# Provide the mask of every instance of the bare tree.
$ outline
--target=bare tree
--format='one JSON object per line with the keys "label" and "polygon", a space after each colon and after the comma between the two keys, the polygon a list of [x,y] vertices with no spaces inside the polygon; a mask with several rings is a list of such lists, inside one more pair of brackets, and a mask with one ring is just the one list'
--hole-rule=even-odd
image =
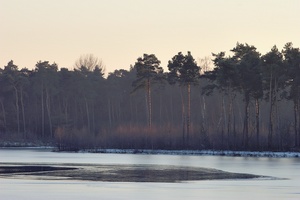
{"label": "bare tree", "polygon": [[99,68],[104,75],[105,71],[105,66],[102,61],[102,60],[96,57],[92,54],[84,54],[86,55],[81,55],[79,59],[77,59],[74,65],[74,68],[80,70],[78,69],[84,68],[89,71],[93,71],[96,69],[94,68]]}
{"label": "bare tree", "polygon": [[198,62],[199,66],[201,66],[200,74],[203,74],[208,71],[212,71],[214,67],[214,62],[213,64],[212,59],[210,56],[206,56],[203,58],[198,58]]}

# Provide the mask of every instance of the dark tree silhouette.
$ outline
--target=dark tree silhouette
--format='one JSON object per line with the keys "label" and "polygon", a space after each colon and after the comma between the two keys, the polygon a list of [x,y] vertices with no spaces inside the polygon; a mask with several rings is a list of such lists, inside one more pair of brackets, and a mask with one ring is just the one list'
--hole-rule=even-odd
{"label": "dark tree silhouette", "polygon": [[200,68],[197,64],[190,52],[188,52],[185,56],[180,52],[172,58],[173,59],[168,62],[168,66],[169,72],[168,79],[171,84],[178,83],[181,85],[185,85],[187,88],[188,101],[187,110],[187,122],[186,126],[187,134],[187,143],[189,144],[190,125],[191,111],[191,85],[193,84],[197,84],[200,74]]}
{"label": "dark tree silhouette", "polygon": [[[235,93],[238,89],[238,72],[233,59],[230,57],[225,57],[225,52],[221,52],[218,54],[213,54],[214,57],[213,62],[215,66],[214,70],[209,72],[205,73],[204,77],[211,81],[212,83],[208,85],[203,88],[203,93],[210,95],[215,89],[222,94],[222,112],[221,110],[222,115],[221,117],[225,119],[225,114],[226,116],[225,110],[224,95],[227,95],[229,99],[227,109],[228,107],[227,128],[227,136],[228,140],[227,143],[227,147],[231,146],[230,142],[231,132],[233,131],[234,146],[235,144],[235,127],[232,128],[233,108],[233,102],[235,95]],[[224,138],[223,133],[224,125],[221,132],[221,140],[223,144]]]}
{"label": "dark tree silhouette", "polygon": [[268,99],[270,108],[269,109],[269,124],[268,143],[268,147],[271,148],[273,147],[274,123],[275,119],[275,109],[277,105],[279,99],[279,94],[280,88],[281,90],[284,85],[285,79],[285,70],[283,66],[283,57],[281,52],[279,52],[276,46],[273,46],[273,47],[270,52],[269,52],[262,56],[262,66],[264,85],[264,90],[266,90],[266,98]]}
{"label": "dark tree silhouette", "polygon": [[287,80],[286,84],[289,88],[289,93],[287,97],[288,99],[293,101],[294,105],[294,126],[295,142],[295,146],[300,146],[299,126],[300,114],[299,105],[300,107],[300,52],[299,48],[294,48],[292,44],[293,43],[287,43],[284,47],[283,54],[285,59],[284,60],[284,64],[287,71]]}
{"label": "dark tree silhouette", "polygon": [[147,96],[146,100],[147,104],[148,124],[148,125],[151,130],[152,122],[152,110],[151,89],[151,84],[158,80],[162,78],[163,72],[163,70],[159,63],[161,63],[154,54],[144,54],[143,57],[139,57],[136,62],[134,66],[136,70],[137,74],[137,79],[133,82],[134,90],[136,90],[140,88],[145,88],[146,90]]}
{"label": "dark tree silhouette", "polygon": [[[17,65],[12,61],[0,69],[0,146],[8,144],[12,141],[31,142],[40,140],[57,144],[60,150],[76,150],[84,148],[125,148],[136,149],[143,148],[166,149],[179,149],[183,148],[198,149],[271,150],[298,150],[300,143],[300,107],[300,66],[300,50],[287,43],[282,52],[275,47],[269,52],[262,56],[257,52],[255,47],[247,44],[238,44],[233,48],[231,56],[225,56],[224,52],[213,54],[213,63],[216,67],[211,71],[203,70],[200,79],[199,69],[190,52],[186,55],[179,53],[172,58],[168,64],[169,72],[164,74],[159,61],[153,54],[146,54],[137,60],[136,64],[128,70],[116,70],[105,77],[102,64],[88,64],[96,62],[80,62],[79,66],[74,69],[60,68],[55,63],[51,64],[47,61],[38,61],[33,71],[22,67],[20,71]],[[164,81],[166,76],[170,84],[154,84]],[[200,88],[195,86],[198,82],[203,87],[202,94]],[[141,92],[131,92],[143,87]],[[204,98],[203,93],[210,94]]]}
{"label": "dark tree silhouette", "polygon": [[14,104],[16,109],[16,113],[17,133],[20,133],[20,116],[19,95],[20,77],[18,69],[18,66],[15,65],[12,60],[4,67],[3,73],[4,81],[4,87],[6,88],[7,92],[12,92],[14,95]]}
{"label": "dark tree silhouette", "polygon": [[243,145],[246,150],[248,148],[249,136],[249,105],[251,96],[259,94],[259,89],[261,86],[261,81],[259,81],[260,77],[260,54],[257,52],[255,47],[247,44],[241,44],[237,43],[236,47],[231,50],[234,54],[233,56],[234,62],[238,72],[238,82],[239,88],[244,97],[245,106],[244,111],[244,117],[243,140]]}
{"label": "dark tree silhouette", "polygon": [[53,128],[52,103],[52,99],[58,92],[58,77],[57,75],[58,67],[56,63],[51,64],[50,65],[48,61],[39,61],[36,65],[36,67],[32,75],[33,77],[33,85],[35,89],[37,97],[38,95],[40,99],[41,114],[38,116],[41,116],[41,130],[43,138],[45,135],[45,117],[49,118],[48,119],[49,135],[47,136],[52,137],[54,136]]}
{"label": "dark tree silhouette", "polygon": [[97,69],[102,75],[103,76],[105,72],[105,66],[102,61],[102,60],[96,57],[92,54],[88,54],[80,56],[80,58],[76,60],[75,65],[74,63],[74,67],[76,70],[87,71],[94,71],[97,67]]}

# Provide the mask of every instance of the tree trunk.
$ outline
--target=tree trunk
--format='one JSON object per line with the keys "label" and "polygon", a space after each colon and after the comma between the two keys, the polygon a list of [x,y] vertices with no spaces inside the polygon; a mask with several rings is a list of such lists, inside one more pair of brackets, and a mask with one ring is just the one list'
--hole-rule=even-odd
{"label": "tree trunk", "polygon": [[85,99],[84,97],[85,101],[85,105],[87,118],[88,132],[89,134],[91,129],[90,120],[90,116],[88,104],[86,97]]}
{"label": "tree trunk", "polygon": [[64,110],[65,120],[65,124],[68,124],[68,103],[67,99],[64,98],[63,102]]}
{"label": "tree trunk", "polygon": [[273,135],[273,106],[271,105],[269,116],[269,128],[268,143],[268,148],[271,149],[273,145],[272,143],[273,137],[272,139]]}
{"label": "tree trunk", "polygon": [[91,130],[94,135],[96,134],[96,130],[95,119],[95,109],[94,100],[92,103],[92,121]]}
{"label": "tree trunk", "polygon": [[236,134],[237,136],[236,129],[236,117],[233,112],[233,145],[235,150],[237,147],[237,137]]}
{"label": "tree trunk", "polygon": [[118,100],[118,117],[117,122],[120,122],[122,119],[122,110],[120,98]]}
{"label": "tree trunk", "polygon": [[201,129],[202,131],[206,130],[206,126],[205,128],[206,122],[206,103],[205,96],[202,96],[202,104],[201,108],[202,118]]}
{"label": "tree trunk", "polygon": [[[279,114],[278,113],[278,101],[277,103],[278,95],[278,85],[277,81],[279,80],[275,79],[274,88],[274,98],[273,102],[274,104],[273,109],[274,107],[273,115],[273,119],[275,119],[275,126],[276,128],[274,133],[272,134],[278,137],[276,138],[280,138],[280,119],[281,115]],[[274,138],[272,142],[273,144],[274,142]]]}
{"label": "tree trunk", "polygon": [[248,128],[249,122],[249,106],[250,98],[248,94],[246,94],[245,97],[245,109],[244,113],[245,111],[244,124],[243,134],[244,148],[247,149],[248,147],[248,140],[249,126]]}
{"label": "tree trunk", "polygon": [[46,90],[46,106],[48,117],[49,124],[50,138],[51,136],[53,139],[54,134],[53,136],[52,123],[51,114],[50,99],[49,92],[47,88]]}
{"label": "tree trunk", "polygon": [[23,89],[21,88],[20,92],[21,92],[20,96],[20,100],[22,109],[22,113],[23,125],[23,130],[24,134],[23,132],[25,139],[26,137],[26,127],[25,112],[24,108],[23,95]]}
{"label": "tree trunk", "polygon": [[131,96],[129,97],[130,109],[130,127],[133,123],[134,125],[134,112],[132,100]]}
{"label": "tree trunk", "polygon": [[225,128],[226,124],[226,115],[225,100],[224,94],[222,92],[222,102],[221,104],[222,108],[221,112],[220,123],[222,128],[221,133],[221,148],[224,149],[224,130],[226,127]]}
{"label": "tree trunk", "polygon": [[256,139],[257,149],[259,149],[260,145],[259,137],[260,133],[260,125],[259,118],[260,110],[259,101],[256,97],[255,101],[255,105],[256,117]]}
{"label": "tree trunk", "polygon": [[17,114],[17,132],[19,135],[20,131],[20,117],[19,104],[18,91],[16,87],[14,85],[15,94],[16,98],[15,96],[15,103]]}
{"label": "tree trunk", "polygon": [[180,87],[180,91],[182,106],[182,138],[183,146],[186,146],[186,142],[185,131],[186,127],[185,123],[186,119],[185,108],[184,98],[183,97],[182,90]]}
{"label": "tree trunk", "polygon": [[174,116],[173,109],[174,111],[173,106],[173,97],[174,96],[170,95],[171,97],[170,102],[170,106],[171,120],[171,124],[173,124],[174,120]]}
{"label": "tree trunk", "polygon": [[7,125],[6,120],[6,114],[5,109],[2,98],[0,101],[1,105],[3,118],[4,122],[4,129],[6,132],[6,123]]}
{"label": "tree trunk", "polygon": [[139,119],[138,112],[138,108],[137,103],[133,104],[135,105],[135,123],[138,124],[139,124],[139,120],[137,119]]}
{"label": "tree trunk", "polygon": [[269,101],[270,105],[269,116],[269,126],[268,143],[268,148],[271,149],[272,145],[273,128],[273,119],[272,115],[273,111],[273,96],[272,81],[273,81],[272,78],[272,71],[271,73],[270,87],[269,90]]}
{"label": "tree trunk", "polygon": [[44,127],[45,121],[44,117],[45,119],[44,112],[44,93],[43,89],[44,91],[43,86],[42,84],[41,99],[41,109],[42,115],[41,113],[42,117],[41,115],[42,119],[41,118],[42,122],[42,136],[44,139],[45,133]]}
{"label": "tree trunk", "polygon": [[298,98],[297,100],[297,122],[298,122],[296,127],[297,131],[297,136],[294,137],[298,137],[298,142],[295,143],[297,144],[295,145],[300,146],[300,137],[299,130],[299,126],[300,122],[299,124],[298,120],[300,120],[300,110],[299,109],[300,101]]}
{"label": "tree trunk", "polygon": [[111,111],[111,102],[109,98],[108,99],[108,112],[109,126],[111,129],[112,125],[112,117],[111,114],[112,116]]}
{"label": "tree trunk", "polygon": [[228,116],[227,131],[227,135],[228,141],[227,143],[228,149],[231,145],[231,139],[230,135],[232,124],[231,120],[232,122],[233,109],[233,102],[232,91],[231,93],[230,88],[228,92],[229,96],[228,94],[229,98],[229,105]]}
{"label": "tree trunk", "polygon": [[294,100],[294,126],[295,142],[295,147],[299,146],[298,145],[298,100]]}
{"label": "tree trunk", "polygon": [[187,121],[187,143],[189,146],[190,140],[190,126],[191,110],[191,86],[189,82],[187,86],[188,96],[188,106]]}
{"label": "tree trunk", "polygon": [[159,110],[159,114],[160,118],[159,116],[160,120],[159,118],[159,124],[162,125],[163,124],[162,111],[162,97],[161,93],[159,94],[160,100]]}
{"label": "tree trunk", "polygon": [[152,108],[151,95],[151,91],[150,80],[148,77],[147,82],[147,101],[148,107],[147,105],[148,109],[148,126],[151,131],[152,123]]}

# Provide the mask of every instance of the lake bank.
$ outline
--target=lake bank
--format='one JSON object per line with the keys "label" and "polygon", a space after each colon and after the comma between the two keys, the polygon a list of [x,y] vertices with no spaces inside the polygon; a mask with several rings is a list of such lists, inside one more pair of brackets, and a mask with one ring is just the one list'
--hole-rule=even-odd
{"label": "lake bank", "polygon": [[299,158],[300,156],[300,152],[285,152],[257,151],[241,151],[219,150],[162,150],[156,149],[158,150],[152,149],[89,149],[85,150],[81,150],[77,152],[79,152],[86,153],[84,152],[93,153],[103,153],[124,154],[139,154],[160,155],[189,155],[210,156],[220,156],[241,157],[264,157],[285,158],[283,157],[292,158]]}
{"label": "lake bank", "polygon": [[288,151],[284,152],[274,151],[243,151],[221,150],[172,150],[150,149],[97,149],[99,148],[92,149],[88,149],[69,151],[62,151],[58,150],[58,148],[48,144],[38,145],[31,145],[29,144],[25,145],[21,145],[19,144],[14,146],[15,145],[6,146],[0,145],[0,149],[50,149],[55,152],[67,152],[90,153],[114,154],[138,154],[161,155],[189,155],[194,156],[192,155],[199,156],[217,156],[240,157],[258,157],[281,158],[300,158],[300,152],[296,151]]}

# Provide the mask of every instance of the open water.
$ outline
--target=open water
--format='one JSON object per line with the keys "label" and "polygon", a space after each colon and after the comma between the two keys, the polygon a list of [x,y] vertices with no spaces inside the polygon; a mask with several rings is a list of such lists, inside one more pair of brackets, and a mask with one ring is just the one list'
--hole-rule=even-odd
{"label": "open water", "polygon": [[74,200],[113,199],[126,199],[130,200],[141,199],[145,200],[150,199],[176,200],[223,199],[237,200],[270,199],[274,200],[279,199],[300,199],[300,158],[264,158],[242,157],[205,156],[155,155],[123,154],[69,153],[65,153],[51,152],[51,149],[31,148],[21,149],[17,148],[13,149],[9,149],[0,149],[0,163],[26,163],[55,164],[67,163],[86,164],[115,164],[168,165],[186,167],[202,167],[213,168],[230,172],[245,173],[276,177],[277,179],[224,180],[216,180],[196,181],[176,183],[130,183],[60,180],[32,180],[22,179],[0,178],[0,199],[7,200],[19,199],[38,200],[42,199],[44,200],[57,199],[66,200],[70,199]]}

